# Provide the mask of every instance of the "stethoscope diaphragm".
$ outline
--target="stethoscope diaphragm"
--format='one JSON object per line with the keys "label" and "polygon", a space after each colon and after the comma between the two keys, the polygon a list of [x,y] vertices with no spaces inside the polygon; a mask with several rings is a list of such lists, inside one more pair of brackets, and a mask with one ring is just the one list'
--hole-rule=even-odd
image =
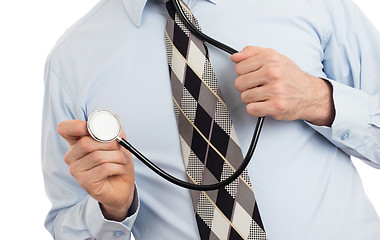
{"label": "stethoscope diaphragm", "polygon": [[87,127],[89,134],[96,140],[104,143],[111,142],[115,140],[119,137],[121,130],[121,125],[119,117],[115,114],[107,110],[102,109],[96,111],[92,113],[88,120]]}

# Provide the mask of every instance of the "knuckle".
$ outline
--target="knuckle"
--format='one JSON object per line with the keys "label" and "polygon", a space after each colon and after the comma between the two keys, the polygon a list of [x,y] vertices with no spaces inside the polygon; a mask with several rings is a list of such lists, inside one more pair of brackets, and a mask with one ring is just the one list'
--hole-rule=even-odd
{"label": "knuckle", "polygon": [[281,60],[280,55],[276,54],[278,53],[272,53],[270,58],[271,62],[275,63],[279,63]]}
{"label": "knuckle", "polygon": [[72,176],[75,178],[77,178],[77,173],[74,167],[69,167],[69,172],[71,175]]}
{"label": "knuckle", "polygon": [[279,115],[280,114],[273,114],[272,116],[275,120],[280,121],[281,119]]}
{"label": "knuckle", "polygon": [[248,114],[255,116],[256,114],[255,110],[252,105],[253,104],[249,104],[246,106],[246,110]]}
{"label": "knuckle", "polygon": [[254,49],[254,47],[249,45],[249,46],[244,47],[242,51],[253,51]]}
{"label": "knuckle", "polygon": [[241,92],[242,90],[242,81],[241,77],[237,77],[239,78],[236,78],[235,83],[235,88]]}
{"label": "knuckle", "polygon": [[120,146],[118,142],[116,141],[114,141],[110,143],[109,142],[111,150],[119,150],[120,148]]}
{"label": "knuckle", "polygon": [[64,132],[63,128],[64,122],[60,122],[57,126],[56,130],[58,133],[59,134],[62,136]]}
{"label": "knuckle", "polygon": [[126,165],[130,163],[131,159],[129,154],[124,152],[120,151],[118,155],[117,153],[117,161],[124,165]]}
{"label": "knuckle", "polygon": [[125,160],[125,154],[123,152],[119,151],[117,152],[116,153],[114,157],[114,161],[121,164],[124,164]]}
{"label": "knuckle", "polygon": [[246,105],[246,112],[249,114],[251,114],[251,110],[252,111],[250,106],[248,105],[250,104]]}
{"label": "knuckle", "polygon": [[244,73],[243,70],[243,68],[241,64],[236,64],[235,69],[235,70],[238,76],[239,74],[239,76],[242,75]]}
{"label": "knuckle", "polygon": [[88,137],[84,137],[80,139],[76,144],[78,144],[78,147],[85,152],[89,153],[90,152],[92,151],[91,145],[91,141],[93,141]]}
{"label": "knuckle", "polygon": [[277,54],[277,51],[272,48],[267,48],[266,51],[267,49],[267,53],[269,53],[271,55]]}
{"label": "knuckle", "polygon": [[249,103],[249,93],[248,95],[247,91],[245,91],[241,93],[241,101],[244,103]]}
{"label": "knuckle", "polygon": [[278,121],[284,120],[284,119],[283,115],[279,113],[275,113],[273,116],[274,119]]}
{"label": "knuckle", "polygon": [[123,151],[123,153],[125,160],[126,164],[130,164],[131,162],[133,165],[133,157],[131,153],[132,152],[127,151]]}
{"label": "knuckle", "polygon": [[288,110],[288,104],[284,101],[275,101],[273,104],[274,108],[274,112],[273,116],[276,120],[280,120],[284,119],[284,117]]}
{"label": "knuckle", "polygon": [[279,112],[283,114],[287,112],[288,108],[288,104],[284,101],[282,101],[278,103],[278,107],[277,107]]}
{"label": "knuckle", "polygon": [[109,173],[111,170],[111,164],[107,163],[105,163],[100,166],[101,170],[105,173]]}
{"label": "knuckle", "polygon": [[267,49],[265,55],[267,61],[269,62],[276,63],[280,62],[281,58],[279,53],[273,49]]}
{"label": "knuckle", "polygon": [[279,96],[283,95],[284,89],[282,85],[283,84],[273,84],[271,87],[271,91],[273,96]]}
{"label": "knuckle", "polygon": [[278,67],[272,67],[268,68],[268,77],[272,80],[281,80],[283,76],[282,70]]}
{"label": "knuckle", "polygon": [[71,161],[71,159],[69,151],[65,153],[64,158],[64,162],[68,165],[70,165]]}
{"label": "knuckle", "polygon": [[76,178],[80,186],[81,185],[83,187],[87,185],[87,178],[86,174],[80,174],[76,176]]}
{"label": "knuckle", "polygon": [[125,153],[126,157],[126,160],[127,164],[133,164],[133,157],[131,153]]}
{"label": "knuckle", "polygon": [[266,115],[266,113],[264,109],[260,107],[255,107],[254,104],[248,104],[246,108],[247,113],[252,116],[257,117],[262,117]]}
{"label": "knuckle", "polygon": [[89,155],[89,157],[90,157],[92,161],[94,161],[97,165],[102,163],[104,158],[103,154],[102,153],[98,151],[93,151],[95,152],[91,152]]}

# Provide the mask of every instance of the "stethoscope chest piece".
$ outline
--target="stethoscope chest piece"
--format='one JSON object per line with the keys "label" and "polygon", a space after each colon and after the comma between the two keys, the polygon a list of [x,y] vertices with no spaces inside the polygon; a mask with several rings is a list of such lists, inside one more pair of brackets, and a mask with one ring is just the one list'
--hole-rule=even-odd
{"label": "stethoscope chest piece", "polygon": [[115,114],[107,110],[102,109],[94,112],[89,118],[87,123],[87,127],[88,131],[93,138],[98,141],[104,143],[113,141],[119,137],[121,130],[121,125],[119,117]]}

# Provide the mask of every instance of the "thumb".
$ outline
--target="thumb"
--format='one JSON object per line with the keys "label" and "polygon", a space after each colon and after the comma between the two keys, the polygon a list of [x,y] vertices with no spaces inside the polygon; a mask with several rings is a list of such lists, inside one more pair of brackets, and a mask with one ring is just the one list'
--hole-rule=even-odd
{"label": "thumb", "polygon": [[89,135],[87,128],[87,124],[85,121],[79,120],[65,120],[58,124],[57,128],[57,132],[71,145],[75,144],[78,140],[85,136]]}

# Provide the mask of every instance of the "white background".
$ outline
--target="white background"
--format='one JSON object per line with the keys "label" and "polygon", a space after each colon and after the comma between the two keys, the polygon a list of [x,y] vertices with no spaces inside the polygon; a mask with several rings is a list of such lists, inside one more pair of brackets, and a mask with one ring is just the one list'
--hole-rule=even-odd
{"label": "white background", "polygon": [[[45,195],[40,162],[40,137],[43,90],[43,74],[45,59],[55,42],[69,26],[86,13],[99,0],[20,0],[8,1],[2,0],[0,4],[0,102],[0,132],[1,166],[0,170],[1,196],[0,201],[2,225],[0,234],[7,239],[36,239],[41,240],[52,239],[43,226],[44,219],[51,204]],[[380,214],[380,171],[368,167],[364,164],[355,161],[364,183],[366,192]],[[379,0],[357,0],[357,2],[373,23],[380,29]]]}

